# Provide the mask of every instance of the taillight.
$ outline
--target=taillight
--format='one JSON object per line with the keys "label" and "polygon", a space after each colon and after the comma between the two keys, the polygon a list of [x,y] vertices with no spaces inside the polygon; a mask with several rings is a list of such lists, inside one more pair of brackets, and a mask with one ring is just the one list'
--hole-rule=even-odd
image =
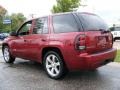
{"label": "taillight", "polygon": [[112,45],[113,47],[114,37],[113,39],[113,34],[111,32],[110,40],[112,40]]}
{"label": "taillight", "polygon": [[85,34],[82,34],[78,35],[75,39],[75,49],[78,50],[85,50],[86,48],[86,43],[85,45],[86,41],[86,37]]}

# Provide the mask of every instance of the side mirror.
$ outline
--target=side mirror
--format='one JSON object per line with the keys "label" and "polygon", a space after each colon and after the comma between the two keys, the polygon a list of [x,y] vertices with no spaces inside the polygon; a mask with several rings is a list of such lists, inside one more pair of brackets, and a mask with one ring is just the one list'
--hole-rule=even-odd
{"label": "side mirror", "polygon": [[12,32],[11,31],[10,36],[17,36],[17,33],[16,32]]}

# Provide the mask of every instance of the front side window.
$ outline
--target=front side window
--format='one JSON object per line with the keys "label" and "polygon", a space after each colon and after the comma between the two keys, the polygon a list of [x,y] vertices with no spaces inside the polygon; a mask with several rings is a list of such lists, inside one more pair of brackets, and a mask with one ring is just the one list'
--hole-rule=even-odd
{"label": "front side window", "polygon": [[78,32],[78,27],[75,19],[73,15],[71,14],[65,14],[63,15],[59,15],[53,16],[53,20],[54,32],[57,33],[61,33],[74,32]]}
{"label": "front side window", "polygon": [[19,28],[18,35],[28,35],[29,33],[30,27],[31,29],[32,21],[27,21],[29,22],[24,23],[20,29]]}
{"label": "front side window", "polygon": [[36,19],[34,28],[33,29],[33,34],[47,34],[48,32],[48,21],[47,17],[42,18]]}

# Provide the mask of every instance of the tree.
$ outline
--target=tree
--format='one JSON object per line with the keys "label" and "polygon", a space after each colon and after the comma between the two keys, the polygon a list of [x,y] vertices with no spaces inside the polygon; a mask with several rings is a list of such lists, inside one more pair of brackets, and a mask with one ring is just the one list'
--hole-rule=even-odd
{"label": "tree", "polygon": [[4,27],[3,23],[3,19],[5,15],[7,12],[7,10],[1,6],[0,7],[0,32],[2,32]]}
{"label": "tree", "polygon": [[[0,7],[0,33],[3,32],[10,32],[11,30],[12,29],[12,31],[16,31],[26,19],[26,17],[21,13],[14,13],[10,15],[5,14],[7,13],[7,10],[1,6]],[[9,19],[13,22],[10,24],[3,24],[3,20],[5,19]],[[11,27],[12,27],[12,28],[11,28]]]}
{"label": "tree", "polygon": [[25,20],[26,22],[26,17],[21,13],[17,13],[16,15],[15,13],[10,16],[10,17],[12,21],[12,31],[16,31],[22,24]]}
{"label": "tree", "polygon": [[22,24],[26,19],[26,17],[21,13],[12,13],[14,14],[4,16],[4,19],[8,19],[11,20],[11,24],[4,24],[4,26],[2,30],[2,32],[7,32],[16,31]]}
{"label": "tree", "polygon": [[52,11],[51,9],[52,13],[66,12],[68,12],[77,10],[78,6],[79,8],[80,2],[82,0],[56,0],[57,4],[53,6]]}
{"label": "tree", "polygon": [[0,17],[2,17],[6,14],[7,10],[1,6],[0,7]]}

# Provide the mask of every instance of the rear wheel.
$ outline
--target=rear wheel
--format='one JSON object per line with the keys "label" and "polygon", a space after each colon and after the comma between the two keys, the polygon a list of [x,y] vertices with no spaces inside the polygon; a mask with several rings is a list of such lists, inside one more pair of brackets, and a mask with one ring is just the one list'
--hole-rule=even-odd
{"label": "rear wheel", "polygon": [[59,54],[53,51],[51,51],[47,52],[44,56],[44,62],[43,62],[45,70],[49,77],[53,79],[58,79],[62,78],[65,74],[66,72],[64,67],[65,67],[62,59]]}
{"label": "rear wheel", "polygon": [[14,58],[11,54],[8,46],[4,46],[3,49],[3,56],[6,63],[13,63],[15,60],[15,56]]}

